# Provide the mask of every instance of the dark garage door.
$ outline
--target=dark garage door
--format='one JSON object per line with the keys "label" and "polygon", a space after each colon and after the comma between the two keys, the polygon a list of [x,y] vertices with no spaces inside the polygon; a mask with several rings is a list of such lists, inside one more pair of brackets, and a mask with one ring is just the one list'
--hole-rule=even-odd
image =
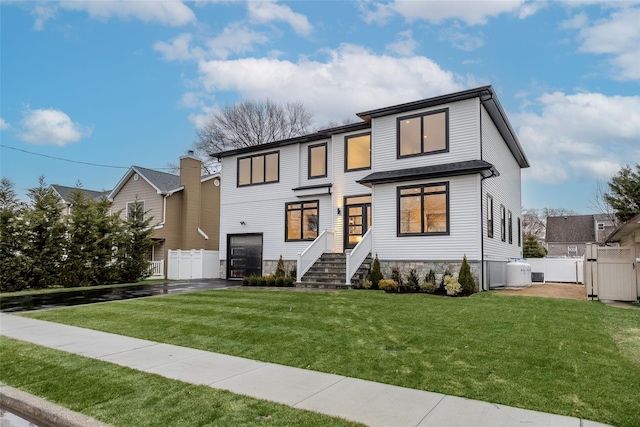
{"label": "dark garage door", "polygon": [[232,279],[239,279],[251,275],[262,275],[262,248],[263,234],[237,234],[235,235],[228,235],[227,256],[228,263],[227,268],[227,278]]}

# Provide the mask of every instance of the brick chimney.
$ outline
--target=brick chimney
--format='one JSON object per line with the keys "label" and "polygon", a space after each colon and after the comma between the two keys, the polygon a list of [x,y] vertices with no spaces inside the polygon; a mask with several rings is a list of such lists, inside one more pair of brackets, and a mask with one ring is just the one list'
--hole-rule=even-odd
{"label": "brick chimney", "polygon": [[204,249],[204,238],[198,231],[200,224],[201,200],[201,161],[195,157],[194,152],[190,150],[186,156],[180,158],[180,184],[185,188],[182,192],[182,203],[181,214],[182,222],[181,226],[180,247],[183,249]]}

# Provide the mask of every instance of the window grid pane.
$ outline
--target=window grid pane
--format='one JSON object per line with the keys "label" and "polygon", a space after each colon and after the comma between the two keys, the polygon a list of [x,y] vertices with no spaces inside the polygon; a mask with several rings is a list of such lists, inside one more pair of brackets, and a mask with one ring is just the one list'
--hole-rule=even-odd
{"label": "window grid pane", "polygon": [[310,166],[309,177],[323,177],[327,175],[326,166],[327,162],[326,149],[326,145],[310,147]]}
{"label": "window grid pane", "polygon": [[399,189],[399,210],[398,215],[399,229],[399,234],[413,234],[448,233],[448,214],[447,210],[448,190],[447,185],[423,185],[415,187]]}
{"label": "window grid pane", "polygon": [[446,150],[446,116],[444,112],[428,115],[423,117],[423,149],[425,153],[435,151]]}
{"label": "window grid pane", "polygon": [[371,139],[370,135],[363,135],[359,136],[346,138],[347,163],[345,168],[348,170],[370,168],[371,164]]}
{"label": "window grid pane", "polygon": [[422,148],[420,144],[421,136],[420,137],[421,129],[421,120],[420,116],[415,118],[402,120],[400,123],[400,155],[403,156],[421,153]]}
{"label": "window grid pane", "polygon": [[247,185],[251,183],[251,158],[244,158],[240,159],[238,163],[239,171],[238,175],[239,185]]}

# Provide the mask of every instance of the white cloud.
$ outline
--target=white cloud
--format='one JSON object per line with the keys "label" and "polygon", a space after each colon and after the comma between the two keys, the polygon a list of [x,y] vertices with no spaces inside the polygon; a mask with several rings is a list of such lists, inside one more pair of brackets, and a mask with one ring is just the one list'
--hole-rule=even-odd
{"label": "white cloud", "polygon": [[443,29],[439,35],[439,39],[443,41],[447,41],[451,43],[453,47],[465,51],[471,51],[479,48],[484,45],[484,39],[480,36],[473,36],[455,29],[459,27],[456,24],[455,28]]}
{"label": "white cloud", "polygon": [[532,167],[524,172],[525,177],[541,182],[554,183],[576,178],[608,180],[620,167],[631,159],[640,157],[640,96],[608,96],[598,93],[583,93],[568,95],[562,92],[555,92],[542,95],[533,106],[540,108],[540,113],[528,112],[512,115],[513,122]]}
{"label": "white cloud", "polygon": [[232,23],[223,30],[222,34],[207,41],[206,44],[210,53],[215,57],[225,59],[232,53],[237,54],[249,52],[253,49],[254,44],[263,44],[269,41],[266,35],[254,31],[239,23]]}
{"label": "white cloud", "polygon": [[162,41],[158,41],[153,44],[153,49],[161,53],[165,60],[173,61],[174,60],[181,61],[193,59],[197,57],[199,50],[192,52],[190,48],[190,44],[192,39],[192,35],[188,33],[183,33],[172,39],[170,43]]}
{"label": "white cloud", "polygon": [[36,5],[31,13],[36,16],[35,29],[42,29],[45,21],[54,17],[56,13],[56,8],[87,12],[92,18],[106,20],[115,17],[122,19],[138,19],[144,22],[152,22],[170,26],[180,26],[196,22],[196,17],[192,10],[180,0],[145,1],[129,0],[63,0],[56,4],[52,3],[46,6]]}
{"label": "white cloud", "polygon": [[450,19],[462,21],[469,25],[484,25],[489,18],[505,13],[515,13],[522,19],[533,14],[543,6],[537,3],[528,2],[521,0],[481,1],[476,0],[456,1],[430,1],[396,0],[392,3],[375,3],[371,4],[372,9],[364,10],[364,20],[369,23],[374,22],[384,22],[396,13],[404,17],[406,21],[411,22],[418,20],[424,20],[435,24],[439,24]]}
{"label": "white cloud", "polygon": [[252,22],[263,23],[269,23],[273,21],[283,21],[290,25],[297,34],[307,36],[312,32],[313,28],[306,16],[292,11],[289,6],[276,4],[275,0],[263,0],[261,1],[250,1],[247,3],[249,15]]}
{"label": "white cloud", "polygon": [[82,138],[90,136],[93,129],[81,125],[72,121],[69,116],[60,110],[50,109],[27,110],[21,123],[22,127],[22,131],[18,134],[18,138],[30,144],[43,145],[51,145],[64,146],[72,142],[76,142]]}
{"label": "white cloud", "polygon": [[2,118],[0,118],[0,131],[2,131],[7,130],[11,128],[11,125]]}
{"label": "white cloud", "polygon": [[412,31],[407,29],[406,31],[400,32],[396,41],[386,45],[386,50],[397,55],[402,56],[412,56],[419,45],[413,38]]}
{"label": "white cloud", "polygon": [[[582,27],[577,35],[582,44],[579,49],[582,52],[610,55],[610,62],[615,71],[615,78],[621,80],[640,80],[640,8],[625,8],[614,11],[608,19],[598,21],[590,26]],[[579,21],[574,28],[579,28]]]}
{"label": "white cloud", "polygon": [[458,76],[442,69],[431,59],[420,56],[401,58],[385,55],[377,55],[362,47],[345,44],[334,50],[327,51],[327,58],[325,62],[300,59],[296,62],[271,58],[247,58],[223,61],[219,60],[201,61],[199,67],[203,87],[207,92],[224,91],[237,91],[242,98],[257,99],[268,98],[280,102],[301,100],[316,114],[316,125],[320,126],[329,121],[355,117],[356,112],[419,99],[460,90],[466,86]]}

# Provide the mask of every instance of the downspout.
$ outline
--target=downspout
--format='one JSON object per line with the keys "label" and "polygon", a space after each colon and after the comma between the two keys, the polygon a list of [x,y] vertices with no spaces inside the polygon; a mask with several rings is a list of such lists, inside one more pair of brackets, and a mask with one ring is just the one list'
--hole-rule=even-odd
{"label": "downspout", "polygon": [[166,214],[167,198],[173,194],[177,191],[182,189],[184,187],[181,187],[173,191],[167,192],[163,199],[163,218],[162,222],[155,226],[154,229],[162,229],[166,222]]}
{"label": "downspout", "polygon": [[[481,208],[480,212],[481,254],[480,260],[481,262],[480,266],[481,274],[481,290],[486,292],[487,288],[485,284],[486,279],[485,274],[484,247],[484,220],[483,215],[484,207],[483,184],[485,177],[481,175],[480,192],[480,204]],[[483,145],[482,108],[483,102],[480,98],[479,118],[480,138],[480,160],[483,160]]]}

